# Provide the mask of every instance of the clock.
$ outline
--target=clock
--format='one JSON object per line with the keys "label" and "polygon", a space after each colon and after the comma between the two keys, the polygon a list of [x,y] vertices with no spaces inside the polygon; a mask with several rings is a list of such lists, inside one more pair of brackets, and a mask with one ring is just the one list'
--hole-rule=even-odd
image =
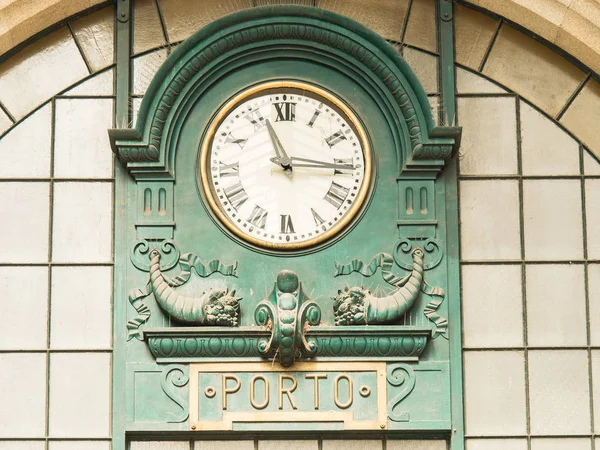
{"label": "clock", "polygon": [[221,107],[211,122],[201,144],[199,159],[199,180],[200,190],[214,216],[227,230],[247,243],[263,249],[289,251],[304,249],[328,242],[340,236],[358,216],[365,203],[373,178],[372,155],[367,134],[358,117],[342,99],[329,91],[309,83],[294,81],[272,81],[256,85],[236,95]]}

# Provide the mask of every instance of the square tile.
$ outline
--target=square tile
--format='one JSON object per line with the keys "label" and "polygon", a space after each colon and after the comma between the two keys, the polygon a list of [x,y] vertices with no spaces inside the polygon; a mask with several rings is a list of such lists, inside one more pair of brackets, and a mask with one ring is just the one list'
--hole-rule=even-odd
{"label": "square tile", "polygon": [[464,347],[513,347],[523,345],[522,269],[520,265],[462,265],[462,290],[463,330]]}
{"label": "square tile", "polygon": [[463,133],[459,152],[460,170],[461,175],[505,175],[516,174],[518,170],[516,118],[516,108],[515,97],[458,97],[457,102],[457,114],[459,125],[463,127]]}
{"label": "square tile", "polygon": [[15,127],[0,140],[0,153],[3,162],[0,166],[0,178],[41,178],[50,176],[50,162],[52,109],[51,104],[47,104]]}
{"label": "square tile", "polygon": [[524,230],[525,253],[526,259],[535,260],[562,260],[579,259],[583,257],[582,205],[581,196],[581,185],[579,180],[523,180]]}
{"label": "square tile", "polygon": [[110,436],[110,381],[111,377],[110,366],[110,353],[52,353],[50,359],[50,390],[49,413],[49,433],[51,437],[106,438]]}
{"label": "square tile", "polygon": [[0,247],[0,262],[25,263],[48,262],[49,216],[49,182],[5,182],[0,184],[0,209],[8,220],[0,221],[0,233],[3,237],[3,243]]}
{"label": "square tile", "polygon": [[2,312],[5,317],[16,318],[18,320],[4,320],[0,329],[0,349],[7,350],[40,349],[45,349],[47,345],[48,289],[48,269],[44,267],[0,267],[0,303]]}
{"label": "square tile", "polygon": [[523,175],[580,175],[579,144],[551,120],[525,102],[521,101],[520,106],[521,130],[521,147]]}
{"label": "square tile", "polygon": [[46,355],[42,353],[31,354],[23,353],[2,353],[0,357],[0,438],[20,438],[43,437],[45,433],[46,405]]}
{"label": "square tile", "polygon": [[467,435],[520,435],[526,433],[525,380],[525,364],[523,352],[511,351],[495,351],[473,352],[464,352],[465,424]]}
{"label": "square tile", "polygon": [[53,242],[52,257],[54,262],[79,262],[83,263],[100,262],[111,262],[112,255],[112,183],[102,183],[66,182],[54,184],[54,205]]}
{"label": "square tile", "polygon": [[109,349],[111,344],[111,300],[112,290],[111,267],[81,267],[53,267],[52,272],[51,311],[51,335],[50,344],[52,349]]}
{"label": "square tile", "polygon": [[586,179],[584,183],[585,189],[586,221],[587,243],[588,258],[593,259],[600,259],[600,179]]}
{"label": "square tile", "polygon": [[538,435],[559,435],[586,434],[590,433],[590,410],[588,364],[587,350],[531,350],[529,354],[529,385],[531,434]]}
{"label": "square tile", "polygon": [[584,147],[583,153],[584,173],[587,175],[600,175],[600,164],[599,157],[592,156],[592,154]]}
{"label": "square tile", "polygon": [[585,292],[584,269],[583,265],[540,265],[536,264],[526,266],[527,322],[528,342],[529,346],[542,347],[571,346],[586,345],[587,341],[586,299]]}
{"label": "square tile", "polygon": [[108,136],[107,129],[113,128],[113,99],[57,99],[56,104],[56,118],[54,160],[54,176],[60,178],[111,178],[113,174],[113,157]]}
{"label": "square tile", "polygon": [[465,260],[516,260],[521,258],[520,239],[519,210],[519,200],[518,185],[516,181],[508,180],[490,180],[486,181],[460,181],[460,202],[459,207],[461,226],[461,257]]}

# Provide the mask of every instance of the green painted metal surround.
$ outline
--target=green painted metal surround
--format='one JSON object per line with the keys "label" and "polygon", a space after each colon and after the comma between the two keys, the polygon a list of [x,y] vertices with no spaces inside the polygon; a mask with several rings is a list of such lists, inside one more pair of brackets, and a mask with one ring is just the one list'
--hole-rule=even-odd
{"label": "green painted metal surround", "polygon": [[[407,267],[402,259],[416,245],[428,249],[425,258],[427,283],[446,291],[449,299],[438,306],[437,317],[452,317],[459,303],[448,276],[456,276],[448,257],[457,242],[448,242],[446,192],[443,168],[456,152],[461,132],[457,127],[435,127],[426,94],[409,66],[381,37],[354,21],[316,8],[282,6],[251,9],[222,18],[204,28],[180,45],[161,67],[144,97],[135,129],[110,130],[113,149],[131,178],[117,178],[117,192],[129,192],[118,200],[123,210],[115,228],[120,244],[115,250],[115,326],[124,328],[126,319],[146,332],[148,343],[137,340],[115,343],[115,377],[119,377],[119,366],[126,374],[124,425],[115,427],[114,443],[123,443],[123,433],[168,433],[172,438],[190,429],[184,412],[187,407],[186,365],[207,355],[185,352],[185,343],[219,337],[219,329],[196,330],[177,325],[157,305],[150,291],[142,299],[149,315],[142,315],[129,290],[143,287],[148,281],[147,258],[150,247],[170,248],[175,260],[164,271],[175,277],[180,253],[190,251],[207,259],[218,258],[228,265],[236,261],[239,273],[234,285],[243,296],[241,326],[228,332],[251,341],[252,333],[243,331],[254,324],[253,309],[265,297],[277,271],[292,268],[323,310],[323,326],[310,329],[316,339],[335,339],[330,297],[345,286],[359,286],[366,283],[385,289],[385,282],[354,273],[334,280],[334,264],[356,258],[367,261],[380,252],[392,252],[398,273]],[[207,209],[197,187],[198,148],[205,131],[222,104],[242,90],[265,80],[290,79],[317,84],[343,99],[362,120],[375,152],[376,174],[369,200],[357,220],[336,240],[309,251],[281,255],[252,248],[225,231]],[[436,420],[389,421],[389,434],[429,436],[449,436],[453,420],[449,373],[451,346],[461,345],[459,332],[450,322],[450,342],[441,338],[427,341],[433,324],[423,316],[432,299],[422,293],[404,323],[377,327],[378,336],[402,342],[424,341],[426,346],[416,354],[392,355],[393,361],[404,361],[420,373],[435,374],[433,383],[420,384],[399,400],[411,405],[414,417],[425,417],[428,410]],[[144,191],[166,194],[167,206],[163,213],[147,215],[144,210]],[[420,215],[409,214],[405,201],[408,190],[425,193],[428,212]],[[349,347],[356,348],[356,339],[372,339],[368,327],[341,327],[339,335]],[[157,346],[157,340],[181,339],[180,353],[175,355]],[[227,277],[193,279],[208,288],[232,283]],[[384,359],[387,354],[374,352],[358,358],[367,361]],[[390,403],[399,396],[396,392],[390,383]],[[116,340],[125,341],[125,333],[114,332]],[[337,354],[333,357],[350,359],[349,354]],[[220,360],[210,353],[209,360]]]}

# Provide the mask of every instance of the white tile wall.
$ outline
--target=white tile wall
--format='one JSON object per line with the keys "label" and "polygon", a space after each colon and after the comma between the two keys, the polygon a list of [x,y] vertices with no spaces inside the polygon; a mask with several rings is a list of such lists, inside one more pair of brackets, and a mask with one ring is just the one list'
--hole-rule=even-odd
{"label": "white tile wall", "polygon": [[526,439],[481,439],[477,440],[473,439],[466,439],[466,450],[528,450],[528,444]]}
{"label": "white tile wall", "polygon": [[26,437],[43,437],[45,432],[46,379],[46,355],[42,353],[29,354],[23,353],[5,353],[0,355],[0,438],[7,437]]}
{"label": "white tile wall", "polygon": [[526,430],[525,371],[525,365],[523,352],[517,351],[484,351],[482,352],[465,352],[464,358],[465,402],[466,409],[465,420],[466,433],[473,436],[478,435],[494,435],[507,436],[524,434]]}
{"label": "white tile wall", "polygon": [[457,102],[457,113],[459,124],[463,129],[459,154],[460,170],[461,175],[483,175],[516,174],[518,168],[517,153],[516,114],[516,105],[514,97],[474,97],[462,98],[458,97]]}
{"label": "white tile wall", "polygon": [[591,345],[600,346],[600,264],[588,264],[588,282],[590,333],[590,337]]}
{"label": "white tile wall", "polygon": [[113,127],[113,99],[81,99],[56,99],[55,123],[54,176],[60,178],[112,178],[113,166],[113,153],[110,146],[107,130]]}
{"label": "white tile wall", "polygon": [[263,440],[258,442],[258,450],[280,450],[283,448],[298,450],[318,450],[318,441],[314,440]]}
{"label": "white tile wall", "polygon": [[250,440],[231,440],[229,441],[195,441],[193,449],[196,450],[254,450],[254,441]]}
{"label": "white tile wall", "polygon": [[52,257],[54,262],[79,262],[83,263],[106,262],[111,261],[112,229],[112,183],[104,182],[91,183],[81,182],[56,182],[54,189],[54,216]]}
{"label": "white tile wall", "polygon": [[523,175],[580,175],[579,144],[553,122],[541,113],[521,100],[520,105],[521,131],[521,151]]}
{"label": "white tile wall", "polygon": [[52,349],[109,349],[111,341],[111,297],[112,293],[111,284],[112,267],[53,267],[52,272],[51,313],[51,335],[50,344]]}
{"label": "white tile wall", "polygon": [[600,259],[600,179],[587,179],[585,182],[585,194],[587,240],[588,258],[593,259]]}
{"label": "white tile wall", "polygon": [[577,438],[563,438],[559,439],[543,438],[536,439],[532,439],[531,446],[531,450],[591,450],[591,439]]}
{"label": "white tile wall", "polygon": [[481,181],[460,181],[460,201],[461,239],[461,257],[465,260],[481,260],[520,259],[521,252],[520,244],[519,205],[518,182],[510,180]]}
{"label": "white tile wall", "polygon": [[110,450],[111,446],[110,441],[50,441],[49,443],[48,450]]}
{"label": "white tile wall", "polygon": [[50,359],[49,436],[61,438],[66,437],[84,438],[99,437],[110,437],[110,416],[109,412],[110,398],[110,353],[52,353]]}
{"label": "white tile wall", "polygon": [[185,441],[133,441],[130,445],[130,450],[189,450],[190,446],[189,442]]}
{"label": "white tile wall", "polygon": [[[560,264],[544,265],[527,265],[526,271],[527,297],[527,322],[528,342],[529,346],[544,347],[567,346],[583,346],[587,344],[585,278],[583,265],[564,265]],[[558,282],[548,282],[554,279]]]}
{"label": "white tile wall", "polygon": [[523,345],[522,269],[520,265],[465,265],[462,270],[463,336],[463,346],[468,347],[511,347]]}
{"label": "white tile wall", "polygon": [[579,259],[583,257],[582,205],[580,180],[523,180],[523,201],[525,253],[526,259],[537,260],[560,260]]}
{"label": "white tile wall", "polygon": [[11,320],[5,320],[0,328],[0,349],[7,350],[45,349],[47,344],[48,291],[48,267],[32,267],[14,266],[12,267],[0,267],[0,306],[4,317],[15,318]]}
{"label": "white tile wall", "polygon": [[529,383],[531,426],[531,433],[538,435],[561,435],[584,434],[590,433],[590,408],[588,365],[588,356],[585,350],[536,350],[529,352]]}
{"label": "white tile wall", "polygon": [[45,441],[0,441],[0,450],[45,450]]}
{"label": "white tile wall", "polygon": [[0,184],[0,209],[5,217],[11,220],[0,220],[0,234],[3,238],[0,248],[0,262],[20,263],[43,262],[48,262],[49,190],[49,183],[43,182],[7,182]]}
{"label": "white tile wall", "polygon": [[4,137],[0,141],[0,154],[2,158],[2,164],[0,164],[0,178],[37,178],[50,176],[51,131],[52,119],[52,107],[49,103],[17,125]]}
{"label": "white tile wall", "polygon": [[446,450],[447,446],[446,441],[442,440],[390,440],[392,439],[386,441],[386,448],[389,450]]}
{"label": "white tile wall", "polygon": [[322,443],[322,450],[382,450],[383,444],[381,440],[324,440]]}

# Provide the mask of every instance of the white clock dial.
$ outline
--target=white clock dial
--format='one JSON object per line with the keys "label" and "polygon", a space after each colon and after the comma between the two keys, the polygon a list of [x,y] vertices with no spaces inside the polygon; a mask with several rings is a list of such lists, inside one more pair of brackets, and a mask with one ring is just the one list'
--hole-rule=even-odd
{"label": "white clock dial", "polygon": [[371,169],[371,157],[364,131],[351,110],[338,99],[325,91],[307,84],[294,82],[278,82],[264,84],[243,93],[225,106],[214,121],[201,152],[201,166],[202,186],[211,207],[223,223],[238,236],[256,245],[280,249],[297,249],[315,245],[328,239],[343,229],[360,208],[368,189]]}

